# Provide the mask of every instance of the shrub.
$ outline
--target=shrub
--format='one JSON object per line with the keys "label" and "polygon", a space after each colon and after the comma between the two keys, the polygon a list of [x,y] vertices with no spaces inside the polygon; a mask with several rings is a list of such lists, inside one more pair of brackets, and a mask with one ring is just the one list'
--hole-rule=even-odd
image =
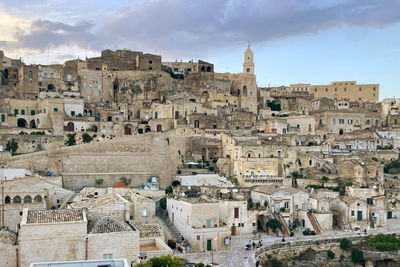
{"label": "shrub", "polygon": [[181,174],[183,172],[180,170],[181,169],[177,170],[177,174]]}
{"label": "shrub", "polygon": [[197,175],[198,173],[193,171],[192,174],[193,175]]}
{"label": "shrub", "polygon": [[327,254],[328,258],[330,259],[334,259],[335,255],[335,253],[333,251],[329,250],[328,249]]}
{"label": "shrub", "polygon": [[311,235],[316,235],[316,232],[315,231],[311,231],[310,234]]}
{"label": "shrub", "polygon": [[210,166],[208,167],[209,171],[214,172],[215,171],[215,167],[214,166]]}
{"label": "shrub", "polygon": [[131,183],[131,178],[121,177],[119,180],[125,184],[127,186],[129,186]]}
{"label": "shrub", "polygon": [[99,186],[103,185],[104,179],[96,179],[95,181],[95,185],[98,186]]}
{"label": "shrub", "polygon": [[89,143],[93,140],[93,136],[92,138],[88,133],[84,133],[82,136],[83,142],[85,143]]}
{"label": "shrub", "polygon": [[256,202],[256,208],[258,209],[261,205],[261,203],[260,202]]}
{"label": "shrub", "polygon": [[285,212],[287,210],[283,207],[281,207],[280,210],[280,212]]}
{"label": "shrub", "polygon": [[248,208],[251,209],[254,207],[254,203],[251,201],[249,201],[248,204]]}
{"label": "shrub", "polygon": [[268,260],[264,263],[263,262],[262,266],[269,267],[281,267],[285,266],[283,262],[279,260],[274,257],[272,257],[272,258]]}
{"label": "shrub", "polygon": [[306,235],[307,236],[311,234],[311,231],[308,227],[307,229],[303,231],[303,235]]}
{"label": "shrub", "polygon": [[168,194],[172,193],[173,191],[173,190],[172,186],[168,186],[165,190],[165,193]]}
{"label": "shrub", "polygon": [[294,236],[294,232],[292,230],[290,233],[291,238],[292,237]]}
{"label": "shrub", "polygon": [[350,248],[351,248],[352,244],[352,243],[349,239],[343,238],[345,239],[342,239],[340,243],[340,247],[342,250],[346,250]]}
{"label": "shrub", "polygon": [[363,253],[362,251],[358,249],[354,249],[352,252],[351,258],[354,264],[355,263],[359,263],[362,259],[363,261]]}
{"label": "shrub", "polygon": [[381,233],[373,237],[368,237],[366,241],[366,245],[374,249],[380,250],[383,251],[392,251],[400,249],[400,239],[395,235],[385,235]]}

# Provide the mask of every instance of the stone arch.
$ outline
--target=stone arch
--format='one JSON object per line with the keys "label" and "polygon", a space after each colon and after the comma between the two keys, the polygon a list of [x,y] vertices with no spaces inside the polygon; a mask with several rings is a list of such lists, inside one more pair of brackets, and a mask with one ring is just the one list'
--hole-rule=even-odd
{"label": "stone arch", "polygon": [[252,156],[254,158],[256,156],[254,152],[250,150],[249,150],[245,153],[245,157],[251,158]]}
{"label": "stone arch", "polygon": [[151,127],[150,126],[146,126],[145,131],[145,133],[147,133],[151,131]]}
{"label": "stone arch", "polygon": [[85,109],[83,113],[84,116],[87,116],[87,110]]}
{"label": "stone arch", "polygon": [[65,131],[72,131],[72,133],[75,129],[74,123],[72,122],[68,122],[66,128],[65,126]]}
{"label": "stone arch", "polygon": [[42,201],[42,197],[40,195],[36,195],[34,198],[34,202],[37,203],[41,203]]}
{"label": "stone arch", "polygon": [[162,126],[163,125],[159,124],[156,126],[157,132],[162,132]]}
{"label": "stone arch", "polygon": [[247,96],[247,87],[245,84],[243,87],[243,93],[242,91],[243,95],[243,96]]}
{"label": "stone arch", "polygon": [[199,120],[195,120],[194,122],[194,126],[195,128],[199,128]]}
{"label": "stone arch", "polygon": [[125,124],[124,130],[124,134],[127,135],[132,135],[132,125],[128,124],[126,126]]}
{"label": "stone arch", "polygon": [[325,139],[326,141],[327,137],[324,133],[323,138],[324,141]]}
{"label": "stone arch", "polygon": [[30,128],[36,128],[36,124],[35,120],[31,120],[29,126],[30,124]]}
{"label": "stone arch", "polygon": [[92,114],[92,110],[88,110],[88,116],[90,116],[91,117],[93,113]]}
{"label": "stone arch", "polygon": [[11,198],[8,196],[6,196],[5,199],[5,204],[10,204],[11,202]]}
{"label": "stone arch", "polygon": [[207,72],[211,72],[211,67],[209,65],[207,68]]}
{"label": "stone arch", "polygon": [[283,128],[282,133],[285,134],[286,134],[286,128]]}
{"label": "stone arch", "polygon": [[47,89],[50,91],[54,91],[55,90],[55,86],[52,84],[48,84]]}
{"label": "stone arch", "polygon": [[21,197],[17,195],[17,197],[16,195],[13,199],[13,203],[21,203]]}
{"label": "stone arch", "polygon": [[340,129],[339,131],[339,135],[343,135],[344,132],[343,129]]}
{"label": "stone arch", "polygon": [[32,199],[31,196],[28,195],[24,197],[24,203],[32,203]]}
{"label": "stone arch", "polygon": [[39,118],[36,120],[36,124],[37,128],[41,128],[39,126],[40,122]]}
{"label": "stone arch", "polygon": [[20,128],[27,128],[27,121],[25,119],[21,118],[20,117],[17,121],[17,126]]}
{"label": "stone arch", "polygon": [[205,67],[203,65],[201,68],[201,72],[205,72]]}

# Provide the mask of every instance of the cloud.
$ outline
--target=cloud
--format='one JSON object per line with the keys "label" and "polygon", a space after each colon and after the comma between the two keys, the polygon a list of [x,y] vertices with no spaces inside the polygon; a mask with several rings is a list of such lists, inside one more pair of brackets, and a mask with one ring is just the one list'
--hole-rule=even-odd
{"label": "cloud", "polygon": [[[13,41],[0,39],[7,48],[31,49],[43,51],[49,44],[55,48],[68,44],[87,49],[98,50],[106,48],[121,48],[125,47],[143,51],[160,53],[164,56],[173,55],[188,57],[195,55],[203,56],[216,50],[245,43],[249,40],[253,43],[261,43],[294,36],[309,34],[317,34],[322,31],[334,28],[347,27],[359,27],[377,29],[400,22],[400,0],[343,0],[339,1],[327,0],[323,2],[316,0],[217,0],[146,0],[125,1],[122,5],[105,12],[104,7],[100,6],[98,14],[75,14],[76,22],[72,24],[46,19],[35,19],[31,21],[29,29],[17,30],[13,37]],[[54,10],[54,14],[63,10],[69,11],[69,6],[64,6],[59,10]],[[73,6],[68,0],[68,5]]]}

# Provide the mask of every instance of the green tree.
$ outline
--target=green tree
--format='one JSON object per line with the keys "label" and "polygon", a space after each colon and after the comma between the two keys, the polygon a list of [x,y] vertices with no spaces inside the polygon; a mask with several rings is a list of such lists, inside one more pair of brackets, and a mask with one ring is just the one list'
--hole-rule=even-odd
{"label": "green tree", "polygon": [[272,229],[275,230],[278,228],[279,228],[283,225],[276,219],[270,219],[266,224],[267,227]]}
{"label": "green tree", "polygon": [[181,267],[185,264],[180,258],[176,256],[167,255],[165,256],[157,257],[150,259],[147,263],[143,264],[138,264],[134,266],[143,267]]}
{"label": "green tree", "polygon": [[67,144],[68,146],[72,146],[76,144],[76,142],[75,138],[76,134],[67,134]]}
{"label": "green tree", "polygon": [[321,181],[325,183],[329,181],[329,178],[327,176],[323,176],[321,179]]}
{"label": "green tree", "polygon": [[274,257],[273,257],[262,264],[262,266],[269,267],[281,267],[285,266],[283,262],[280,261]]}
{"label": "green tree", "polygon": [[167,199],[164,197],[160,199],[159,204],[160,202],[160,207],[165,210],[166,209]]}
{"label": "green tree", "polygon": [[84,133],[82,136],[83,142],[86,143],[90,143],[93,139],[94,138],[87,133]]}
{"label": "green tree", "polygon": [[342,250],[346,250],[350,248],[351,248],[352,244],[352,243],[349,239],[343,238],[345,239],[342,239],[340,243],[340,247]]}
{"label": "green tree", "polygon": [[353,262],[354,263],[358,263],[365,258],[363,258],[363,253],[362,251],[358,249],[354,249],[352,252],[351,258]]}
{"label": "green tree", "polygon": [[13,138],[12,140],[7,142],[6,147],[6,151],[10,151],[12,156],[15,155],[16,152],[18,148],[18,144]]}
{"label": "green tree", "polygon": [[171,185],[175,187],[175,186],[179,186],[181,184],[179,180],[174,180]]}
{"label": "green tree", "polygon": [[169,194],[173,193],[173,189],[172,186],[168,186],[165,190],[166,195],[167,194]]}

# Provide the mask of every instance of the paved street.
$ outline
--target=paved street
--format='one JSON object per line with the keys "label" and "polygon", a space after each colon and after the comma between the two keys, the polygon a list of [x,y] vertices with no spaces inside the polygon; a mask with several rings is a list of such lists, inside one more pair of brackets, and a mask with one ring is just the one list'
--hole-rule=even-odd
{"label": "paved street", "polygon": [[[251,240],[257,240],[253,234],[243,235],[233,236],[230,249],[226,251],[222,251],[199,253],[192,253],[186,254],[178,253],[174,254],[195,263],[202,262],[205,264],[211,264],[213,257],[213,262],[218,264],[218,266],[236,267],[242,266],[247,267],[254,266],[254,254],[250,251],[245,250],[245,245]],[[353,231],[329,231],[317,236],[305,236],[299,232],[293,237],[286,238],[286,242],[302,240],[314,240],[318,239],[322,240],[337,237],[342,237],[357,236],[357,232]],[[393,220],[388,220],[387,227],[369,231],[368,234],[383,233],[400,233],[400,219],[391,219]],[[264,244],[279,243],[281,242],[281,238],[269,235],[262,234],[261,238]]]}

